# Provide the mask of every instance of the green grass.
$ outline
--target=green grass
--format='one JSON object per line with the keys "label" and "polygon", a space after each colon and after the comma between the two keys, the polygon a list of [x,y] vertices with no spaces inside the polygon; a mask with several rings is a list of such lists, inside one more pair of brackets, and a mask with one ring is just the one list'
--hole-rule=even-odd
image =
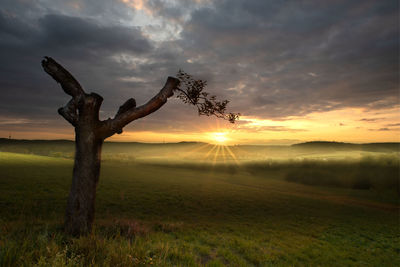
{"label": "green grass", "polygon": [[[172,163],[153,162],[147,163],[128,159],[120,160],[116,157],[103,162],[96,203],[96,219],[93,233],[87,237],[73,238],[65,236],[62,231],[62,221],[71,178],[73,163],[71,159],[0,152],[0,266],[7,266],[233,266],[400,266],[400,239],[398,197],[395,190],[379,189],[360,190],[349,187],[311,186],[291,182],[286,180],[288,174],[296,168],[306,169],[304,165],[281,163],[277,164],[264,163],[235,165]],[[363,166],[358,162],[348,168]]]}

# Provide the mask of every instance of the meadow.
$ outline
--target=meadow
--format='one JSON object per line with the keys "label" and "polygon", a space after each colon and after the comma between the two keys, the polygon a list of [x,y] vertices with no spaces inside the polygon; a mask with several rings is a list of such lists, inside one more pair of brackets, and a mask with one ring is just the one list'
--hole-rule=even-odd
{"label": "meadow", "polygon": [[63,217],[72,174],[74,144],[69,141],[18,141],[1,139],[0,144],[0,266],[276,266],[400,266],[399,191],[399,144],[372,144],[364,145],[313,143],[290,146],[234,146],[226,147],[200,143],[158,144],[122,143],[105,143],[101,175],[97,193],[94,231],[91,235],[77,238],[67,237],[62,230]]}

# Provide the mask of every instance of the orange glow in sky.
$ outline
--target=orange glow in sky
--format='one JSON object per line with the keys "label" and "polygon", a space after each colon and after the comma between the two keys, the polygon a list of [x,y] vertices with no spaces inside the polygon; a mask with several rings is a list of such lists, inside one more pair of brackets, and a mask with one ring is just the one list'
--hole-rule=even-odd
{"label": "orange glow in sky", "polygon": [[226,142],[228,140],[227,133],[225,132],[212,132],[214,133],[209,133],[210,137],[211,140],[218,144],[222,144]]}
{"label": "orange glow in sky", "polygon": [[239,144],[266,144],[270,143],[279,144],[288,144],[309,141],[321,140],[332,141],[361,143],[372,142],[400,142],[400,124],[399,109],[391,109],[383,110],[378,114],[374,111],[369,111],[359,108],[348,108],[344,109],[325,112],[317,112],[306,115],[302,117],[290,117],[285,120],[280,120],[262,119],[249,116],[242,116],[240,120],[234,124],[219,120],[211,120],[213,123],[183,133],[165,132],[130,132],[112,137],[112,140],[119,141],[137,140],[147,142],[159,142],[200,141],[215,144],[224,144],[228,145]]}
{"label": "orange glow in sky", "polygon": [[[360,108],[349,108],[325,112],[316,112],[303,116],[289,117],[284,120],[265,119],[248,116],[242,116],[237,123],[232,124],[224,120],[208,117],[205,124],[197,124],[189,130],[181,131],[174,131],[174,129],[148,130],[136,130],[134,126],[127,128],[121,135],[115,135],[107,140],[111,141],[164,142],[196,141],[222,145],[247,144],[290,144],[308,141],[314,141],[318,140],[359,143],[376,142],[400,142],[400,112],[398,108],[382,110],[378,113]],[[11,134],[12,138],[19,139],[74,139],[73,128],[66,124],[65,128],[56,129],[43,127],[36,129],[24,128],[24,123],[30,123],[22,120],[20,130],[0,131],[0,137],[7,138]]]}

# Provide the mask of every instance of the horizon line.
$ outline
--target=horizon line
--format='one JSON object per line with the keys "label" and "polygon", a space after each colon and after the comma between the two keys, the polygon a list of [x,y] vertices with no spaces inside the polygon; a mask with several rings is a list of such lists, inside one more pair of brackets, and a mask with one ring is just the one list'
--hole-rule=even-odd
{"label": "horizon line", "polygon": [[[254,144],[215,144],[207,142],[201,141],[189,141],[167,142],[151,142],[129,141],[104,141],[104,143],[126,143],[149,144],[160,145],[167,144],[186,144],[184,143],[191,144],[189,143],[198,144],[204,144],[224,146],[249,146],[247,145],[254,146],[289,146],[302,144],[313,143],[323,143],[328,144],[326,143],[341,144],[359,145],[372,144],[400,144],[400,141],[386,142],[368,142],[364,143],[362,142],[358,143],[339,141],[317,140],[312,140],[308,141],[302,141],[297,143],[289,144],[276,144],[272,143],[268,144],[269,143],[258,144],[254,143]],[[19,139],[0,137],[0,140],[15,141],[45,141],[43,142],[49,141],[49,142],[53,141],[57,141],[76,142],[72,139]]]}

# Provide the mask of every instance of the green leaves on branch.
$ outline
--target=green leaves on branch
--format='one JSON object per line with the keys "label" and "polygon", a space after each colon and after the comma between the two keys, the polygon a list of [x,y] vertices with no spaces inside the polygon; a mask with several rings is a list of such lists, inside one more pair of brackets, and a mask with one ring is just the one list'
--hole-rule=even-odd
{"label": "green leaves on branch", "polygon": [[189,74],[181,70],[180,69],[176,76],[180,81],[180,85],[175,89],[179,92],[177,96],[180,99],[185,103],[193,105],[197,107],[199,115],[204,115],[209,116],[213,115],[219,118],[225,119],[232,123],[239,119],[240,113],[226,113],[226,107],[229,102],[228,100],[218,101],[215,96],[203,91],[207,83],[205,80],[196,80]]}

